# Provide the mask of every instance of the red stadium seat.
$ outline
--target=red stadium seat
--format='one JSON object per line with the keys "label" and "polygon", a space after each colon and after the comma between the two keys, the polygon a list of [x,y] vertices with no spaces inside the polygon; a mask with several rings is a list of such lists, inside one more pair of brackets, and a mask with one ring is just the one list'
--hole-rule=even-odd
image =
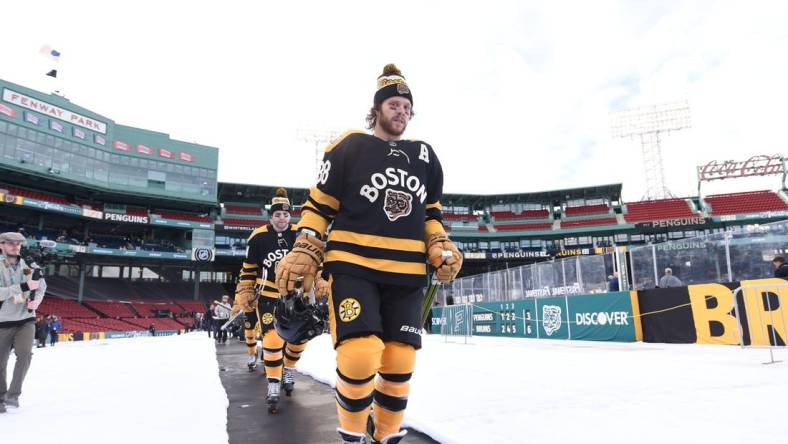
{"label": "red stadium seat", "polygon": [[571,207],[566,207],[563,213],[567,216],[581,216],[595,214],[605,214],[610,212],[610,207],[606,204],[597,204],[599,205],[594,205]]}
{"label": "red stadium seat", "polygon": [[708,196],[704,198],[705,202],[711,206],[711,215],[720,215],[741,214],[768,211],[775,211],[788,210],[788,205],[780,196],[773,192],[764,190],[760,191],[736,193],[724,194]]}
{"label": "red stadium seat", "polygon": [[699,214],[693,213],[686,199],[674,198],[672,199],[657,200],[627,203],[626,206],[627,212],[625,215],[625,220],[630,223],[646,221],[660,220],[687,217],[694,217]]}
{"label": "red stadium seat", "polygon": [[585,219],[573,220],[561,220],[561,228],[569,228],[589,226],[608,225],[612,225],[617,224],[617,219],[614,217],[604,218]]}

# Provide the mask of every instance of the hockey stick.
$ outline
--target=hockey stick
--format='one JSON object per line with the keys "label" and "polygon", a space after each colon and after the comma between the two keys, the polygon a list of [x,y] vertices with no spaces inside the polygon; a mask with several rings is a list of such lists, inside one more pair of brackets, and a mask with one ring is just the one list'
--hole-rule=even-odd
{"label": "hockey stick", "polygon": [[[427,318],[430,314],[438,289],[441,286],[441,282],[437,279],[436,273],[433,273],[431,282],[427,289],[422,309],[422,313],[420,326],[423,326]],[[443,251],[441,256],[444,261],[448,258],[452,256],[452,252],[447,250]]]}

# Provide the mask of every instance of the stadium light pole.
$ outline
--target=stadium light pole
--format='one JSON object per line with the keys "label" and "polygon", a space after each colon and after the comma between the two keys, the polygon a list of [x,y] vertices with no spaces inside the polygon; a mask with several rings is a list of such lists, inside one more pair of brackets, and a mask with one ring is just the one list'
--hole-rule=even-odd
{"label": "stadium light pole", "polygon": [[610,113],[610,124],[613,138],[631,138],[640,137],[646,181],[646,193],[643,200],[650,200],[674,197],[665,184],[664,172],[661,149],[661,140],[663,135],[673,131],[677,131],[691,127],[691,117],[689,104],[686,101],[654,105],[614,113]]}
{"label": "stadium light pole", "polygon": [[336,140],[341,135],[341,131],[329,130],[299,129],[298,128],[296,136],[298,140],[315,144],[315,178],[317,178],[322,160],[322,150],[326,145]]}

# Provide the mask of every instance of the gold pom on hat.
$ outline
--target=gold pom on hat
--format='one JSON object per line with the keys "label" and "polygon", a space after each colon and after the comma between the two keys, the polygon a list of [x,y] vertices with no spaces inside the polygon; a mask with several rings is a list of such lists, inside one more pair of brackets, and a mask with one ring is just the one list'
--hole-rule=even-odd
{"label": "gold pom on hat", "polygon": [[287,198],[287,193],[286,189],[282,188],[278,188],[276,191],[276,197],[282,197]]}
{"label": "gold pom on hat", "polygon": [[388,64],[384,67],[382,76],[388,76],[393,75],[402,76],[402,75],[401,71],[397,68],[395,64]]}

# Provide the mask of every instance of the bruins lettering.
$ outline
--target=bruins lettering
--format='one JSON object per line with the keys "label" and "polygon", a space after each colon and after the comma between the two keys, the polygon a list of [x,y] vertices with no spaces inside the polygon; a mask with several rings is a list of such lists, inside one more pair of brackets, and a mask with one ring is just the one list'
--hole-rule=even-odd
{"label": "bruins lettering", "polygon": [[365,185],[361,187],[360,194],[365,197],[372,203],[376,201],[380,195],[380,191],[389,186],[401,186],[416,194],[422,204],[424,203],[427,197],[426,189],[417,176],[412,176],[405,170],[390,167],[385,169],[385,174],[377,172],[372,174],[370,178],[370,185]]}
{"label": "bruins lettering", "polygon": [[268,253],[266,257],[263,261],[264,266],[267,268],[271,268],[273,264],[280,260],[288,253],[288,249],[279,249]]}

